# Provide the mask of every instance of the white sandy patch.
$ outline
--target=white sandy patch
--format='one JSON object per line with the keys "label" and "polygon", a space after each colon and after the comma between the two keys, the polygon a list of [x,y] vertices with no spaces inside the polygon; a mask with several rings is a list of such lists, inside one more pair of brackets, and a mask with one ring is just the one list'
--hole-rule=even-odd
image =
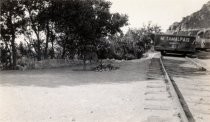
{"label": "white sandy patch", "polygon": [[144,93],[141,91],[144,91],[145,85],[146,82],[134,82],[129,84],[110,84],[102,85],[100,84],[84,85],[69,87],[47,88],[43,87],[25,87],[21,86],[17,87],[0,87],[0,121],[5,122],[26,122],[57,121],[55,122],[62,121],[70,122],[68,121],[87,122],[126,122],[130,121],[133,122],[137,122],[142,121],[143,106]]}

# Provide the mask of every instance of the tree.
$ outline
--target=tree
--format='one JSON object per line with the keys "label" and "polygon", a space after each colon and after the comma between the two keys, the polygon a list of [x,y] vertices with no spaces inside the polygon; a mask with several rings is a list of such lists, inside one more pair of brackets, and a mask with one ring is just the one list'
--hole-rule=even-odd
{"label": "tree", "polygon": [[[26,16],[28,20],[29,24],[28,24],[29,26],[34,32],[36,36],[35,42],[34,43],[34,47],[37,53],[37,60],[40,61],[42,56],[42,52],[41,45],[43,42],[43,40],[41,38],[41,33],[43,30],[43,25],[45,25],[41,22],[43,22],[41,18],[40,20],[40,16],[38,16],[40,13],[41,12],[48,7],[48,0],[22,0],[22,4],[23,4],[25,8],[25,12],[29,15],[27,16]],[[48,30],[47,32],[49,32]]]}
{"label": "tree", "polygon": [[48,52],[49,54],[48,49],[49,51],[48,47],[49,47],[48,45],[50,41],[51,43],[51,47],[52,45],[51,51],[54,51],[54,46],[53,48],[54,44],[55,34],[54,32],[55,30],[54,26],[55,28],[55,24],[52,20],[54,15],[53,14],[49,8],[52,6],[53,2],[52,0],[45,0],[44,5],[45,3],[44,9],[38,13],[40,14],[37,15],[37,19],[40,24],[41,30],[43,30],[45,33],[46,37],[45,41],[44,54],[44,58],[47,59],[48,57]]}
{"label": "tree", "polygon": [[161,27],[155,24],[152,24],[152,22],[150,20],[146,26],[144,23],[143,28],[140,29],[146,34],[151,33],[161,33]]}
{"label": "tree", "polygon": [[153,25],[150,21],[147,25],[143,25],[143,27],[139,29],[129,29],[127,33],[126,34],[131,36],[133,41],[135,42],[138,47],[144,47],[145,49],[149,49],[151,46],[154,40],[155,34],[160,34],[161,32],[161,27],[157,25]]}
{"label": "tree", "polygon": [[109,54],[113,53],[111,51],[111,44],[106,40],[108,39],[102,38],[101,39],[98,45],[97,46],[97,51],[98,59],[101,59],[101,63],[102,65],[102,60],[108,58],[113,57]]}
{"label": "tree", "polygon": [[9,42],[11,43],[12,53],[12,69],[15,69],[16,67],[16,47],[15,40],[17,35],[22,32],[22,30],[21,28],[24,23],[23,17],[24,13],[24,9],[22,5],[21,5],[19,0],[3,0],[1,4],[1,16],[0,21],[1,31],[1,35],[4,41]]}
{"label": "tree", "polygon": [[18,50],[21,56],[26,56],[27,55],[27,51],[26,46],[22,43],[24,42],[20,42],[20,44],[18,46]]}
{"label": "tree", "polygon": [[[62,0],[62,2],[60,1],[54,1],[51,10],[52,11],[55,18],[53,18],[53,19],[55,23],[57,32],[61,35],[63,35],[62,39],[63,53],[65,53],[66,49],[70,52],[75,52],[79,54],[82,58],[84,63],[84,70],[86,66],[87,55],[91,53],[92,52],[97,52],[97,47],[99,43],[100,38],[106,37],[107,35],[111,35],[121,31],[120,28],[121,27],[127,24],[128,18],[126,15],[121,15],[117,13],[113,14],[111,14],[109,10],[111,5],[111,3],[103,0],[90,0],[86,1],[82,0],[71,0],[65,1],[67,0]],[[68,45],[73,45],[73,49],[71,46]]]}
{"label": "tree", "polygon": [[138,29],[130,29],[123,35],[117,36],[119,35],[110,36],[111,43],[113,52],[114,52],[114,57],[118,59],[128,59],[141,58],[143,54],[146,50],[150,48],[152,44],[152,40],[154,40],[154,35],[158,33],[161,33],[161,30],[159,26],[157,25],[152,25],[150,22],[148,25],[144,25],[142,28]]}

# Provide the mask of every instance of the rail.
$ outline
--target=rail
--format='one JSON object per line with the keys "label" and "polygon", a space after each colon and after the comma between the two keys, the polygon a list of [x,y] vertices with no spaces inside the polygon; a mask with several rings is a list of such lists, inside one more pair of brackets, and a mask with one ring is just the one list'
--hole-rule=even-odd
{"label": "rail", "polygon": [[160,61],[162,68],[165,78],[166,82],[170,85],[168,85],[168,89],[169,89],[173,98],[176,98],[172,100],[174,100],[174,101],[177,105],[179,109],[180,113],[180,117],[182,121],[183,122],[195,122],[195,121],[183,97],[176,84],[172,79],[169,74],[168,74],[163,62],[163,58],[161,55]]}

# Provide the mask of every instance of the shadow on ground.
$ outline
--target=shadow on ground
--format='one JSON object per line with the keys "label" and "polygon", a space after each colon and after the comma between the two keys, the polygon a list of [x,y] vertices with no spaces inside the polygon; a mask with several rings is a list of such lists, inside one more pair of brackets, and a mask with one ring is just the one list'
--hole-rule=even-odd
{"label": "shadow on ground", "polygon": [[68,67],[52,69],[37,70],[25,71],[4,71],[0,72],[0,86],[31,86],[46,87],[50,87],[71,86],[80,85],[95,84],[99,84],[120,83],[127,83],[132,82],[141,81],[146,79],[146,70],[148,66],[148,61],[142,61],[140,64],[140,61],[135,62],[129,61],[125,61],[127,62],[121,62],[117,64],[120,66],[120,69],[118,70],[100,72],[90,71],[83,71],[79,70],[75,71],[75,69],[80,69],[83,67]]}
{"label": "shadow on ground", "polygon": [[182,77],[197,76],[199,76],[206,75],[207,71],[202,71],[196,67],[192,67],[191,65],[186,65],[190,63],[188,62],[183,58],[181,59],[182,58],[178,59],[168,59],[166,58],[162,61],[164,61],[164,65],[166,66],[166,70],[168,71],[171,76]]}
{"label": "shadow on ground", "polygon": [[[185,56],[184,55],[174,54],[169,54],[167,55],[166,55],[164,59],[164,63],[166,67],[166,68],[170,74],[170,75],[178,77],[182,77],[197,76],[201,76],[205,75],[210,72],[208,71],[202,71],[199,69],[195,67],[185,65],[188,63],[188,64],[190,63],[185,60]],[[199,59],[205,60],[210,59],[210,50],[203,51],[201,50],[199,51],[198,51],[194,54],[193,55]]]}
{"label": "shadow on ground", "polygon": [[210,59],[210,50],[205,50],[207,51],[200,51],[196,52],[197,57],[200,59]]}
{"label": "shadow on ground", "polygon": [[176,53],[170,53],[164,54],[164,56],[177,57],[183,57],[187,56],[192,58],[205,59],[210,59],[210,49],[208,50],[197,50],[195,53],[191,54],[186,54],[182,53],[184,54]]}
{"label": "shadow on ground", "polygon": [[165,54],[163,55],[165,56],[178,57],[185,57],[185,55],[183,54],[170,53]]}

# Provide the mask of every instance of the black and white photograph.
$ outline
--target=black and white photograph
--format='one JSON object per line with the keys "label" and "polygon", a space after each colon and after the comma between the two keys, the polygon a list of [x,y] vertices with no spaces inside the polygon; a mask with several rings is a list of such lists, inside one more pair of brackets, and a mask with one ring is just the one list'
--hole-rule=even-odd
{"label": "black and white photograph", "polygon": [[0,122],[210,122],[210,0],[0,0]]}

